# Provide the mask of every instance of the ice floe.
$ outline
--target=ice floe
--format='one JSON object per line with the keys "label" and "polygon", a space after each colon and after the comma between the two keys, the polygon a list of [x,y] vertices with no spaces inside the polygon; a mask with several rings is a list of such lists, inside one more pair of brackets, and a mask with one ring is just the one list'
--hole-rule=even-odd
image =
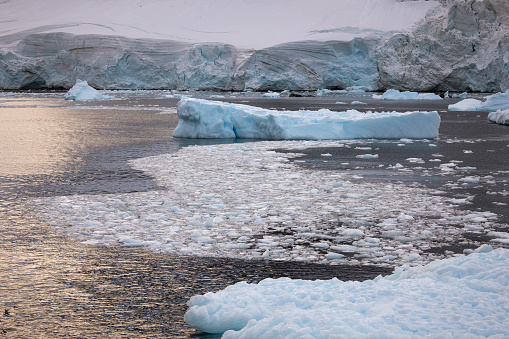
{"label": "ice floe", "polygon": [[440,96],[433,93],[420,93],[409,91],[400,92],[399,90],[394,89],[390,89],[380,96],[378,95],[373,95],[373,97],[383,100],[443,100]]}
{"label": "ice floe", "polygon": [[[509,314],[509,249],[491,250],[490,246],[483,246],[470,255],[435,261],[425,266],[406,268],[397,268],[392,275],[362,282],[352,281],[346,282],[335,279],[310,281],[285,278],[266,279],[256,284],[240,282],[217,292],[192,297],[188,302],[189,309],[185,315],[185,321],[197,329],[211,333],[224,333],[222,338],[405,338],[504,338],[509,336],[507,321]],[[418,253],[410,253],[410,257],[418,259]]]}
{"label": "ice floe", "polygon": [[494,123],[505,125],[509,125],[509,110],[497,110],[499,111],[489,113],[488,116],[488,120]]}
{"label": "ice floe", "polygon": [[449,105],[448,109],[452,111],[488,111],[509,110],[509,90],[503,93],[498,93],[488,96],[484,102],[480,100],[474,99],[465,99],[455,104]]}

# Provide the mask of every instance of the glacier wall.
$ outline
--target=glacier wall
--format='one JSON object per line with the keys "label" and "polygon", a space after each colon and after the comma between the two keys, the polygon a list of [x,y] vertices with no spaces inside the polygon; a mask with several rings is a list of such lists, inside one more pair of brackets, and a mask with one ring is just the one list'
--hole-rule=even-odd
{"label": "glacier wall", "polygon": [[184,88],[209,89],[229,89],[234,70],[236,50],[233,46],[225,44],[210,44],[192,45],[187,43],[167,40],[133,39],[115,36],[93,35],[74,35],[66,33],[31,34],[24,38],[13,48],[4,48],[0,50],[0,88],[6,89],[71,88],[77,79],[86,79],[91,86],[98,88],[123,89],[152,89],[167,88],[171,89]]}
{"label": "glacier wall", "polygon": [[419,25],[406,32],[380,34],[346,41],[318,41],[314,40],[291,42],[257,50],[247,50],[223,43],[192,43],[170,40],[141,39],[104,35],[75,35],[67,33],[44,33],[23,35],[19,42],[0,37],[0,89],[68,89],[79,79],[86,80],[92,87],[113,89],[242,90],[314,90],[322,88],[340,89],[352,86],[361,86],[374,90],[392,89],[419,91],[470,91],[497,92],[509,89],[509,3],[505,0],[440,0],[442,5],[434,8]]}
{"label": "glacier wall", "polygon": [[91,35],[74,35],[66,33],[29,34],[13,47],[0,49],[0,89],[13,89],[71,88],[77,79],[85,79],[92,87],[114,89],[162,89],[269,90],[333,88],[344,88],[355,85],[376,89],[377,75],[375,53],[376,40],[356,38],[349,42],[329,41],[325,42],[311,41],[287,43],[255,51],[238,50],[232,45],[217,43],[192,44],[168,40],[132,39],[115,36]]}
{"label": "glacier wall", "polygon": [[421,91],[474,91],[493,92],[504,91],[509,88],[509,3],[505,0],[442,0],[443,7],[435,10],[427,16],[423,23],[410,32],[396,34],[388,38],[380,45],[378,58],[380,86],[384,88],[397,88]]}

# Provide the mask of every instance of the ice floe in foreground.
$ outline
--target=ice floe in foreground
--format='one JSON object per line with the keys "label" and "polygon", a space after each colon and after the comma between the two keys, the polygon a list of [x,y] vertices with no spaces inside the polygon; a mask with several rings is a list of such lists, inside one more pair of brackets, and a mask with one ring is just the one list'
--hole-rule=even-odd
{"label": "ice floe in foreground", "polygon": [[88,85],[87,81],[83,81],[78,79],[75,84],[65,95],[65,99],[68,100],[82,101],[101,100],[109,99],[111,96],[101,94],[100,92]]}
{"label": "ice floe in foreground", "polygon": [[345,112],[335,112],[324,109],[317,111],[279,111],[263,109],[258,107],[199,99],[186,98],[179,101],[178,108],[179,122],[172,136],[183,138],[239,138],[284,140],[285,139],[303,139],[312,140],[335,139],[380,138],[388,139],[411,138],[437,138],[440,124],[440,118],[437,112],[408,112],[404,113],[392,112],[373,113],[369,112],[365,113],[354,110],[349,110]]}
{"label": "ice floe in foreground", "polygon": [[[132,166],[154,177],[159,185],[167,188],[157,191],[101,195],[80,195],[42,198],[35,201],[39,215],[64,234],[90,244],[140,246],[170,254],[305,261],[335,264],[376,264],[392,266],[408,263],[414,266],[447,256],[427,249],[454,244],[464,232],[470,231],[465,225],[474,226],[479,234],[497,230],[496,215],[488,212],[472,211],[457,208],[462,202],[456,203],[439,191],[396,183],[371,183],[347,172],[307,170],[289,161],[297,156],[300,149],[314,147],[347,147],[349,141],[263,141],[259,142],[185,147],[176,153],[138,159],[131,162]],[[370,155],[357,161],[377,161],[376,156]],[[284,153],[275,152],[274,149],[284,149]]]}
{"label": "ice floe in foreground", "polygon": [[390,89],[380,96],[376,95],[372,97],[384,100],[443,100],[440,96],[433,93],[421,93],[409,91],[400,92],[399,90]]}
{"label": "ice floe in foreground", "polygon": [[189,309],[184,318],[191,326],[209,333],[224,333],[223,338],[421,338],[507,338],[509,334],[508,320],[509,312],[509,249],[490,250],[489,246],[484,246],[471,255],[435,261],[425,266],[409,268],[397,268],[392,275],[362,282],[345,282],[335,279],[320,281],[293,280],[288,278],[266,279],[256,284],[241,282],[217,292],[192,297],[188,303]]}

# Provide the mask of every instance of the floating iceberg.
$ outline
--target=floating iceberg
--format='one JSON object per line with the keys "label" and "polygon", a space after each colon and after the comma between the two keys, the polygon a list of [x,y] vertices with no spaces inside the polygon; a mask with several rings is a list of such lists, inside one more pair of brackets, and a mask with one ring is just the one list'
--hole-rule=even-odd
{"label": "floating iceberg", "polygon": [[292,337],[321,338],[463,338],[509,337],[507,322],[509,315],[509,249],[490,250],[491,246],[485,245],[470,255],[435,261],[427,265],[407,269],[397,268],[392,275],[362,282],[355,281],[345,282],[335,279],[320,281],[293,280],[288,278],[266,279],[256,284],[240,282],[220,291],[192,297],[188,302],[189,308],[184,318],[187,323],[200,330],[211,333],[224,333],[222,338],[273,338]]}
{"label": "floating iceberg", "polygon": [[488,118],[489,121],[499,124],[505,125],[509,125],[509,110],[504,110],[506,111],[497,110],[499,111],[489,113]]}
{"label": "floating iceberg", "polygon": [[408,112],[404,113],[392,112],[363,113],[356,110],[350,110],[343,112],[335,112],[324,109],[317,111],[281,111],[269,110],[251,106],[189,98],[183,98],[178,105],[179,122],[172,136],[182,138],[237,138],[282,140],[289,139],[309,139],[313,140],[374,138],[385,139],[414,138],[437,138],[440,124],[440,118],[437,112]]}
{"label": "floating iceberg", "polygon": [[482,103],[481,108],[478,110],[487,111],[508,110],[509,108],[509,90],[505,91],[507,92],[501,93],[497,93],[492,95],[488,97],[484,103]]}
{"label": "floating iceberg", "polygon": [[401,92],[398,90],[393,89],[389,89],[379,98],[382,100],[443,100],[440,96],[433,93],[420,93],[408,91]]}
{"label": "floating iceberg", "polygon": [[75,84],[65,95],[65,100],[85,101],[94,100],[102,100],[109,99],[111,96],[104,95],[95,89],[88,85],[87,81],[83,81],[78,79]]}
{"label": "floating iceberg", "polygon": [[448,109],[452,111],[490,111],[505,110],[509,110],[509,90],[504,93],[497,93],[486,98],[486,101],[483,101],[475,99],[466,99],[458,102],[458,103],[448,106]]}
{"label": "floating iceberg", "polygon": [[481,106],[483,101],[479,100],[470,98],[471,99],[465,99],[458,102],[454,104],[452,104],[448,106],[448,110],[453,111],[477,111]]}

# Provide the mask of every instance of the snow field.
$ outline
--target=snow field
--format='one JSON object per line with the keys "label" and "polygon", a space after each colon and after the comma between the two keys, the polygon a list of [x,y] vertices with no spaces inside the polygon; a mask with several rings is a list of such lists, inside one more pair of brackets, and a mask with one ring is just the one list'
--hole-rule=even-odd
{"label": "snow field", "polygon": [[288,278],[266,279],[256,284],[241,282],[217,292],[192,297],[188,302],[189,308],[184,319],[192,326],[203,331],[213,333],[224,333],[223,338],[504,338],[509,336],[508,318],[509,250],[505,249],[490,250],[490,246],[485,245],[471,255],[435,261],[425,266],[406,268],[397,268],[393,275],[362,282],[345,282],[334,279],[323,281],[292,280]]}
{"label": "snow field", "polygon": [[[301,149],[312,147],[346,147],[350,141],[262,141],[262,142],[185,147],[176,153],[134,160],[130,164],[136,169],[145,171],[168,190],[125,194],[55,197],[39,199],[35,203],[44,218],[61,232],[91,244],[143,246],[170,254],[243,258],[244,259],[265,258],[340,264],[377,264],[393,266],[408,263],[415,265],[429,262],[445,255],[424,252],[431,247],[452,244],[463,232],[470,231],[463,225],[470,225],[482,234],[496,230],[496,215],[488,212],[475,212],[457,209],[458,205],[465,204],[466,200],[453,201],[436,191],[397,183],[385,184],[362,182],[361,177],[334,171],[313,171],[300,168],[290,162]],[[276,153],[273,149],[285,149],[296,153]],[[361,161],[373,161],[376,157],[371,156]]]}
{"label": "snow field", "polygon": [[369,112],[365,113],[354,110],[350,110],[343,112],[335,112],[325,109],[317,111],[279,111],[263,109],[258,107],[192,98],[183,98],[178,105],[179,122],[173,133],[173,137],[186,138],[241,138],[282,140],[287,139],[305,139],[310,140],[372,138],[437,138],[440,124],[440,118],[437,112]]}

